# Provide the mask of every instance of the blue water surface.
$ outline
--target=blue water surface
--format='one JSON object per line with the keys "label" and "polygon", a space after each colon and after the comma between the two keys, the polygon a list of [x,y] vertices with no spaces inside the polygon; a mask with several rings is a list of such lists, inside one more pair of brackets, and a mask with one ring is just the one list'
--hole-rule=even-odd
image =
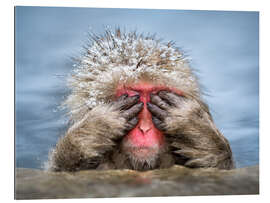
{"label": "blue water surface", "polygon": [[177,46],[186,51],[192,60],[191,65],[196,69],[201,83],[206,91],[205,99],[209,105],[217,126],[229,141],[231,145],[237,167],[244,167],[259,163],[259,43],[259,12],[199,11],[166,10],[107,9],[93,8],[60,8],[38,7],[15,7],[15,88],[16,118],[15,122],[16,138],[15,144],[16,160],[16,167],[35,168],[43,168],[44,164],[48,157],[48,152],[56,143],[59,137],[64,134],[67,124],[67,119],[63,111],[58,111],[58,106],[68,92],[65,83],[65,76],[72,70],[72,56],[78,56],[82,50],[83,45],[87,38],[87,33],[90,29],[97,33],[102,33],[105,26],[118,26],[123,27],[127,30],[136,30],[141,33],[155,33],[165,41],[175,40]]}

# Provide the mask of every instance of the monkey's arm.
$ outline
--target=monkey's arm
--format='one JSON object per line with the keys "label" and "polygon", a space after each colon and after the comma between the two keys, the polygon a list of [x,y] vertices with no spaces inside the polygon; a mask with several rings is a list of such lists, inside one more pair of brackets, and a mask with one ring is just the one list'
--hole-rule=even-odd
{"label": "monkey's arm", "polygon": [[82,120],[74,124],[67,132],[65,136],[61,138],[57,144],[55,149],[52,151],[50,160],[51,169],[57,171],[72,171],[86,169],[93,169],[98,167],[105,159],[106,154],[113,150],[116,144],[117,140],[121,139],[125,132],[133,128],[137,124],[138,120],[136,116],[143,106],[138,101],[138,97],[128,97],[124,95],[112,104],[108,104],[100,105],[94,108],[85,115]]}
{"label": "monkey's arm", "polygon": [[151,103],[147,106],[153,115],[153,121],[158,128],[164,131],[172,148],[172,151],[175,156],[177,162],[177,158],[181,161],[185,160],[183,164],[189,167],[214,167],[222,169],[230,169],[234,167],[231,149],[227,140],[219,131],[216,127],[213,121],[207,106],[203,103],[194,99],[182,96],[179,96],[166,91],[161,91],[156,95],[151,95]]}

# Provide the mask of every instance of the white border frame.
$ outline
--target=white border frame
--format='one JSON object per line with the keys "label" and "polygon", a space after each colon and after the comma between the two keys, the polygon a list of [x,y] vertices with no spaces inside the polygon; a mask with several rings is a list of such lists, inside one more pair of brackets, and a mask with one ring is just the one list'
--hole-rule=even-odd
{"label": "white border frame", "polygon": [[[47,0],[2,0],[0,8],[1,42],[1,75],[0,84],[2,96],[1,97],[1,134],[2,138],[1,155],[1,199],[12,201],[14,198],[14,6],[41,6],[64,7],[86,7],[109,8],[136,8],[159,9],[203,10],[219,10],[242,11],[260,11],[260,106],[260,195],[228,196],[181,197],[153,198],[150,201],[169,201],[175,202],[182,201],[195,202],[200,201],[214,202],[243,201],[248,202],[263,201],[268,202],[267,197],[269,197],[269,190],[267,186],[267,181],[270,180],[269,175],[270,168],[269,165],[269,148],[270,139],[268,119],[270,102],[268,85],[269,77],[269,38],[270,34],[269,29],[269,21],[270,11],[266,0],[259,1],[249,0],[228,0],[224,1],[206,0],[203,1],[189,0],[185,2],[174,0],[159,1],[155,0],[138,0],[134,1],[116,0]],[[91,199],[91,201],[103,201],[126,202],[149,201],[147,198],[116,198],[114,199]],[[82,199],[78,201],[88,202],[90,199]],[[75,201],[74,200],[50,200],[53,201]],[[32,202],[37,200],[30,200]]]}

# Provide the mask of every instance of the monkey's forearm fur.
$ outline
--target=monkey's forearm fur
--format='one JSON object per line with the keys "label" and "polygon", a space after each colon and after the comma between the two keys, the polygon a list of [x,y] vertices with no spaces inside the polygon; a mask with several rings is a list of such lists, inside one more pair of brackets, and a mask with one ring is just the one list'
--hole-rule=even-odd
{"label": "monkey's forearm fur", "polygon": [[206,105],[198,102],[194,100],[189,99],[182,103],[182,109],[176,108],[171,108],[169,111],[169,116],[165,120],[165,130],[171,143],[171,146],[176,157],[180,156],[188,158],[184,165],[190,167],[213,167],[221,169],[229,169],[234,168],[232,153],[228,142],[224,136],[218,130],[213,122],[212,118]]}
{"label": "monkey's forearm fur", "polygon": [[[207,107],[201,108],[199,103],[188,99],[183,105],[184,109],[174,108],[170,108],[168,117],[164,120],[166,136],[175,158],[175,164],[182,157],[186,157],[188,161],[181,163],[188,167],[213,167],[223,169],[230,169],[234,167],[231,150],[228,142],[218,130],[215,126]],[[107,152],[112,152],[116,146],[116,141],[121,138],[124,134],[126,122],[121,116],[119,111],[115,110],[111,105],[100,105],[88,112],[82,120],[74,124],[68,131],[65,136],[60,139],[56,147],[52,153],[51,162],[51,169],[57,171],[72,171],[86,169],[95,169],[104,161],[109,162],[108,157],[104,157]]]}
{"label": "monkey's forearm fur", "polygon": [[[72,171],[86,169],[95,169],[104,161],[109,161],[108,158],[104,158],[105,154],[113,151],[116,146],[116,141],[123,136],[125,128],[125,120],[120,115],[119,111],[114,110],[110,105],[102,105],[95,108],[87,114],[81,121],[74,124],[68,131],[65,136],[61,138],[53,152],[51,160],[52,164],[51,169],[57,171]],[[179,156],[188,158],[184,165],[188,167],[214,167],[222,169],[230,169],[234,167],[231,150],[227,140],[222,135],[215,126],[208,111],[204,111],[200,108],[197,108],[197,113],[195,113],[198,103],[190,101],[185,104],[190,106],[190,111],[183,111],[173,107],[169,112],[169,116],[165,120],[166,132],[169,144],[173,148],[172,152],[174,155],[176,164]]]}
{"label": "monkey's forearm fur", "polygon": [[51,169],[57,171],[67,170],[68,171],[72,171],[84,169],[93,169],[97,167],[103,160],[106,153],[112,151],[116,145],[115,141],[120,138],[123,134],[125,125],[125,119],[120,116],[119,111],[115,110],[109,105],[101,105],[96,107],[86,114],[84,118],[80,121],[74,124],[68,131],[65,136],[60,139],[54,150],[51,155]]}

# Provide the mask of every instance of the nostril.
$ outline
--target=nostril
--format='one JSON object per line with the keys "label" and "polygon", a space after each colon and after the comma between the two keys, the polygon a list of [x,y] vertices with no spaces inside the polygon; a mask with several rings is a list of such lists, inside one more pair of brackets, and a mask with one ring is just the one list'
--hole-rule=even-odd
{"label": "nostril", "polygon": [[145,123],[141,123],[143,124],[139,125],[139,129],[144,133],[148,132],[151,128],[151,126]]}

